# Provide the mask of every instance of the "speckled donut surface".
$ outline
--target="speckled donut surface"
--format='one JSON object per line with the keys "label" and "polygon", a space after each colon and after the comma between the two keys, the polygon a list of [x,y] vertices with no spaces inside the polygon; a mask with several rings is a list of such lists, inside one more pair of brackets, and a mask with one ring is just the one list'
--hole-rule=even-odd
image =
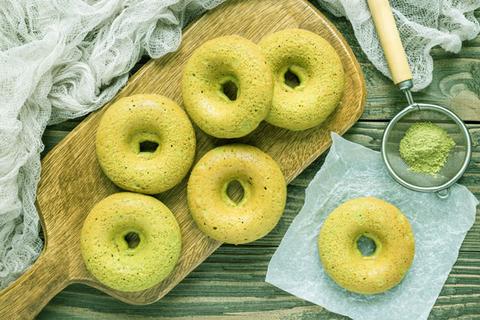
{"label": "speckled donut surface", "polygon": [[[240,244],[254,241],[268,234],[278,222],[284,210],[286,199],[286,184],[285,179],[277,163],[268,155],[257,148],[247,145],[236,144],[222,146],[211,150],[201,158],[192,171],[188,184],[187,195],[188,205],[192,216],[197,225],[205,234],[219,241],[234,244]],[[236,180],[240,183],[244,191],[243,198],[237,203],[226,194],[229,183]]]}
{"label": "speckled donut surface", "polygon": [[[322,37],[310,31],[299,29],[288,29],[269,35],[263,38],[259,44],[271,68],[274,79],[274,95],[271,110],[265,121],[273,125],[295,131],[308,129],[323,123],[339,104],[344,90],[344,71],[340,58],[334,48]],[[285,78],[293,74],[297,77],[295,84],[289,85]]]}
{"label": "speckled donut surface", "polygon": [[[186,110],[194,122],[207,134],[220,138],[234,138],[243,136],[253,131],[266,116],[270,108],[273,94],[273,85],[272,76],[264,57],[256,44],[240,36],[233,35],[216,38],[206,42],[194,52],[185,66],[182,81],[182,94]],[[237,88],[236,99],[232,100],[224,92],[223,88],[226,83],[234,84]]]}
{"label": "speckled donut surface", "polygon": [[[127,192],[112,194],[95,205],[85,220],[81,233],[81,251],[86,267],[93,276],[105,285],[116,290],[128,292],[138,291],[150,288],[165,279],[172,271],[180,255],[181,249],[181,234],[177,221],[169,209],[160,201],[150,196]],[[131,248],[125,237],[133,232],[138,235],[139,241],[137,247]]]}
{"label": "speckled donut surface", "polygon": [[[131,191],[149,194],[155,194],[168,190],[180,182],[185,176],[192,165],[195,153],[195,135],[192,125],[185,112],[173,101],[163,96],[151,94],[139,94],[120,99],[110,106],[103,115],[96,133],[96,148],[97,158],[103,171],[110,180],[123,189]],[[158,147],[145,150],[141,147],[146,143]]]}
{"label": "speckled donut surface", "polygon": [[[397,285],[403,278],[413,262],[415,249],[414,236],[409,222],[399,209],[387,202],[373,197],[351,199],[338,207],[327,217],[322,227],[318,239],[318,247],[321,261],[326,272],[338,285],[352,292],[364,294],[374,294],[383,292]],[[374,241],[376,248],[372,255],[364,256],[357,247],[357,241],[362,235]]]}

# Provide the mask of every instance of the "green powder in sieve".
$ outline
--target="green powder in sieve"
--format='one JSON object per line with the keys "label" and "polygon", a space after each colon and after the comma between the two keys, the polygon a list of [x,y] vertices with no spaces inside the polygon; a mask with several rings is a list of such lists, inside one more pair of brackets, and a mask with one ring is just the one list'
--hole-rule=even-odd
{"label": "green powder in sieve", "polygon": [[424,173],[434,175],[442,169],[446,162],[449,154],[455,145],[454,140],[450,137],[446,131],[437,125],[427,122],[416,123],[409,127],[404,136],[400,142],[400,156],[410,168],[413,172]]}

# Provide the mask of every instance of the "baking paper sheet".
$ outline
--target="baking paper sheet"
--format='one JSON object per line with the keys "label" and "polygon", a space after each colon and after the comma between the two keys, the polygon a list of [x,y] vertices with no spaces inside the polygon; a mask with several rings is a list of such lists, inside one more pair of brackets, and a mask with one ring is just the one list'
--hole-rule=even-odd
{"label": "baking paper sheet", "polygon": [[[357,319],[367,320],[423,319],[427,318],[458,255],[459,249],[466,233],[474,224],[477,199],[467,188],[458,184],[452,187],[450,196],[446,199],[440,199],[437,195],[411,191],[401,186],[390,177],[383,164],[380,153],[348,141],[332,133],[333,144],[324,164],[307,188],[304,206],[292,223],[269,264],[266,281],[296,296],[319,305],[331,311]],[[364,196],[374,196],[396,205],[408,218],[413,228],[416,242],[416,252],[412,266],[401,284],[385,293],[370,296],[351,293],[336,285],[325,273],[320,262],[317,247],[317,236],[323,222],[330,212],[340,204],[350,199]]]}

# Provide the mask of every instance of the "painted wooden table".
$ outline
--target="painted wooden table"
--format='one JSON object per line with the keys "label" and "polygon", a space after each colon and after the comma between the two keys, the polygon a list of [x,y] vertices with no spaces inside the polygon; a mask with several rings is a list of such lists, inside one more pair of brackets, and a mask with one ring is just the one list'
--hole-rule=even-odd
{"label": "painted wooden table", "polygon": [[[284,319],[293,320],[306,319],[343,319],[345,318],[292,296],[264,282],[267,266],[270,259],[291,222],[303,205],[305,188],[323,163],[323,155],[289,185],[286,211],[279,225],[266,237],[251,244],[239,246],[223,245],[163,299],[154,304],[146,306],[131,306],[118,301],[94,289],[81,285],[72,285],[56,296],[39,315],[39,319],[217,319]],[[473,139],[473,159],[465,175],[460,182],[465,185],[480,199],[480,37],[465,43],[461,53],[457,55],[446,53],[441,49],[433,49],[435,66],[432,84],[420,93],[414,94],[417,101],[449,106],[467,122]],[[361,119],[344,137],[358,143],[378,151],[382,134],[388,120],[405,105],[404,98],[389,80],[380,74],[367,59],[353,36],[353,31],[346,20],[329,16],[349,42],[361,64],[367,80],[368,96],[366,109]],[[430,315],[430,319],[480,319],[480,209],[477,209],[477,222],[467,235],[456,263]],[[78,124],[80,119],[49,127],[43,136],[47,152]],[[475,14],[480,20],[480,10]]]}

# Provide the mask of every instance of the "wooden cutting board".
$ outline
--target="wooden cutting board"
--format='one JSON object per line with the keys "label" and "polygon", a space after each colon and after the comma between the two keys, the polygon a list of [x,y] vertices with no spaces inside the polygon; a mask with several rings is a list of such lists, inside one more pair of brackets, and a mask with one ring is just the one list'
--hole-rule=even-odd
{"label": "wooden cutting board", "polygon": [[[189,214],[186,202],[185,181],[174,189],[157,196],[174,212],[182,230],[183,246],[182,255],[173,273],[164,281],[151,289],[134,293],[125,293],[109,289],[96,281],[86,270],[81,257],[79,241],[80,231],[85,218],[94,204],[111,194],[120,191],[103,174],[97,163],[94,144],[95,132],[101,116],[107,106],[92,114],[79,125],[43,159],[41,181],[38,190],[37,203],[45,236],[45,246],[41,255],[31,268],[10,286],[0,293],[0,319],[33,318],[53,296],[71,283],[83,283],[99,289],[125,302],[133,304],[146,304],[154,302],[162,297],[219,247],[221,243],[208,238],[197,229]],[[280,165],[289,182],[331,145],[330,130],[342,134],[355,123],[363,112],[366,94],[365,85],[361,69],[346,41],[331,23],[311,5],[302,0],[228,0],[227,2],[208,13],[187,28],[180,49],[158,60],[152,60],[137,72],[115,99],[138,93],[153,93],[165,95],[182,104],[180,82],[183,66],[195,48],[207,40],[223,35],[238,34],[257,42],[267,34],[287,28],[299,27],[318,33],[333,45],[341,57],[346,74],[346,87],[343,99],[337,110],[324,125],[302,132],[292,132],[274,127],[264,123],[252,134],[244,138],[235,140],[254,145],[269,153]],[[196,129],[198,143],[197,160],[210,149],[225,142],[208,136]]]}

